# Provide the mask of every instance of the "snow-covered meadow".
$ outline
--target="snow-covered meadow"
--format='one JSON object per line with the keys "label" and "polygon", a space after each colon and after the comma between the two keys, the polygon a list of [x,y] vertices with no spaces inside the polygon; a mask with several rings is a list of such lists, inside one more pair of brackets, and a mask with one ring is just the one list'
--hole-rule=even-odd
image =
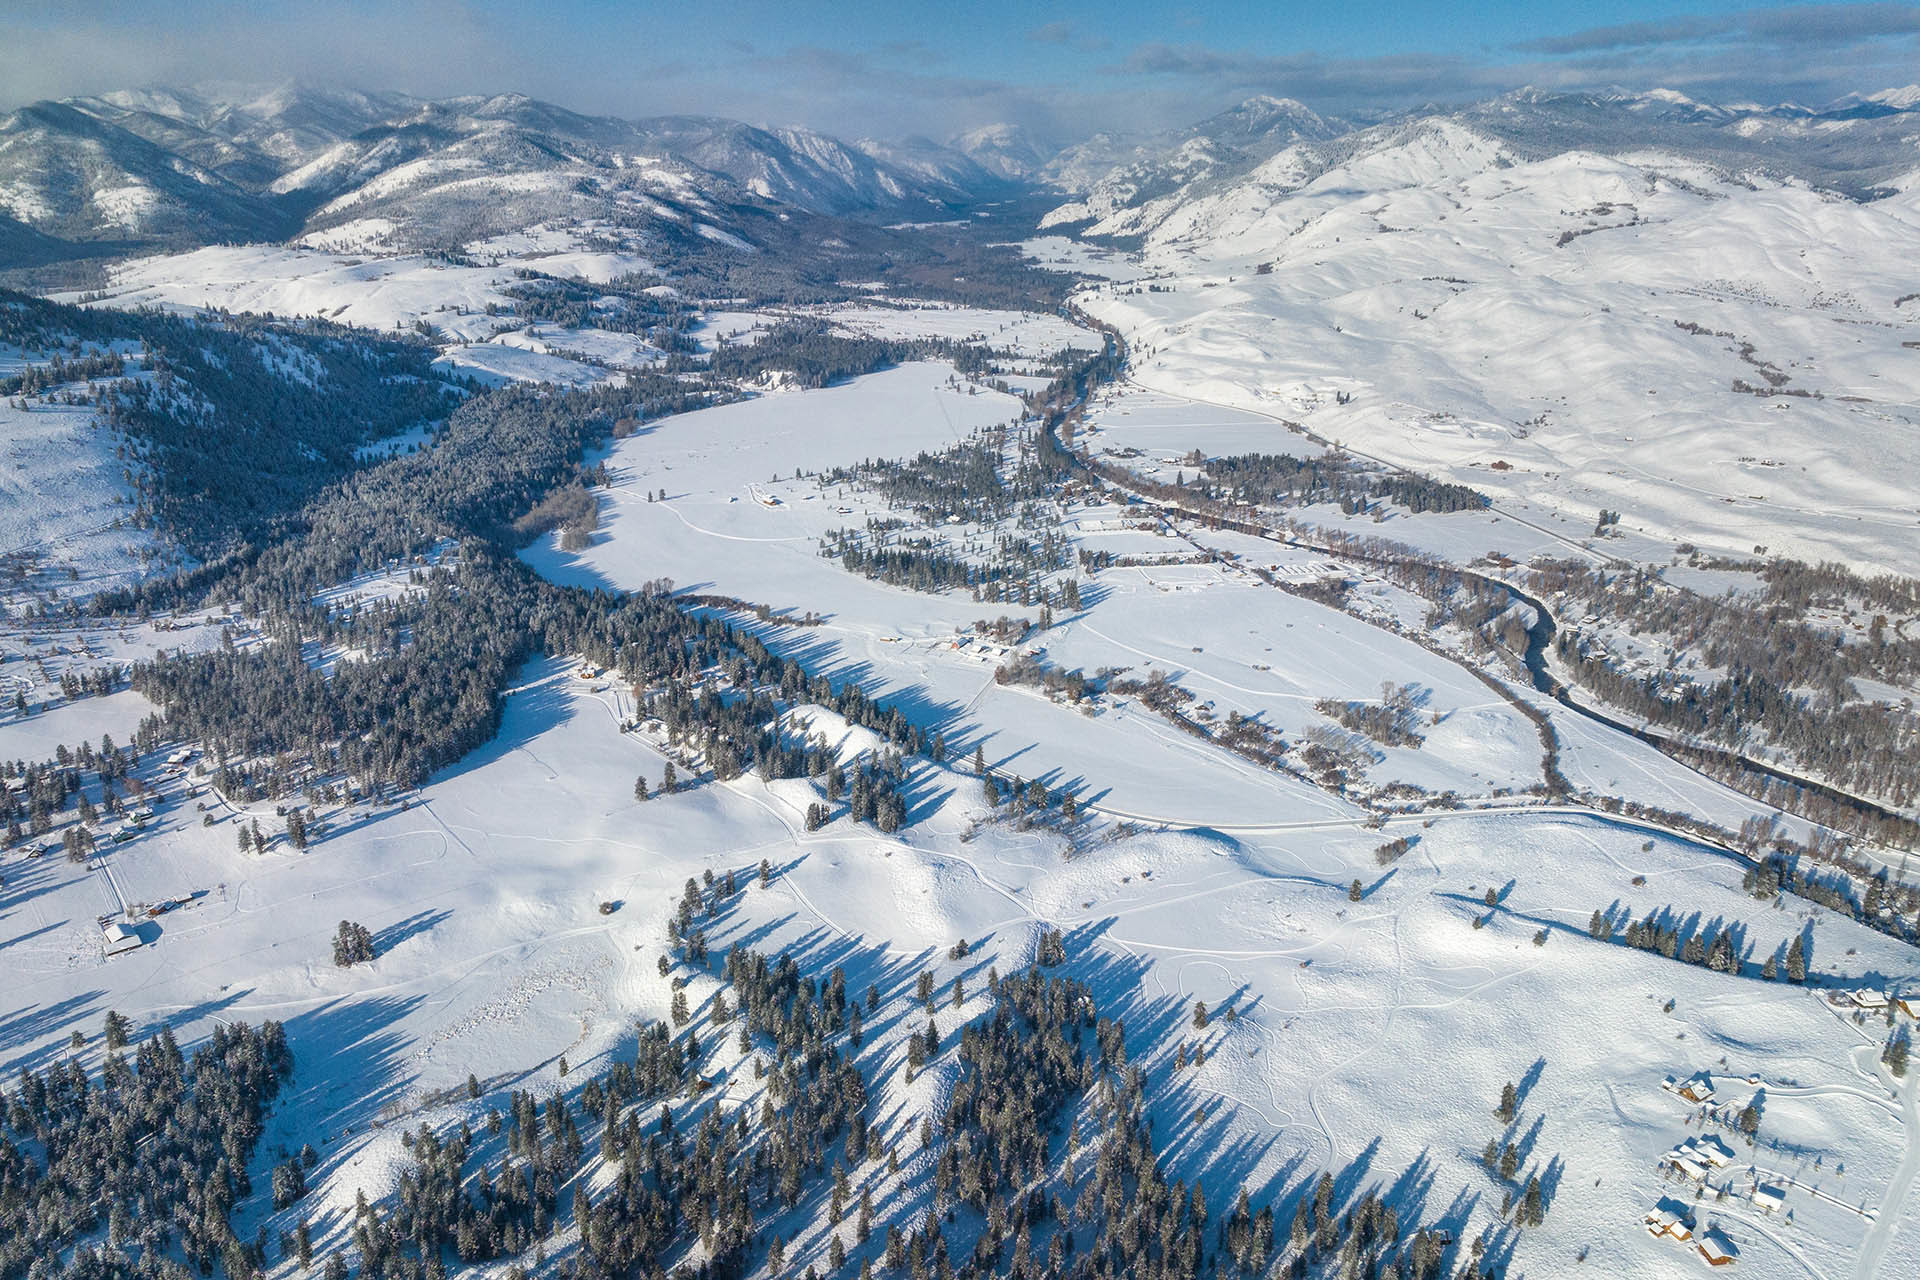
{"label": "snow-covered meadow", "polygon": [[[94,1027],[108,1008],[190,1038],[220,1019],[285,1021],[300,1065],[292,1093],[275,1112],[264,1153],[312,1141],[323,1157],[304,1213],[327,1245],[343,1241],[356,1191],[391,1192],[404,1159],[398,1124],[475,1122],[511,1088],[562,1090],[631,1044],[631,1019],[663,1016],[670,992],[654,968],[679,883],[708,869],[752,877],[762,857],[777,870],[769,887],[751,887],[714,942],[839,956],[864,975],[1023,966],[1043,925],[1069,931],[1069,962],[1135,1030],[1134,1056],[1148,1066],[1165,1158],[1223,1202],[1241,1186],[1280,1199],[1328,1169],[1348,1188],[1393,1188],[1404,1217],[1469,1235],[1495,1221],[1500,1189],[1478,1164],[1487,1139],[1513,1140],[1552,1187],[1552,1214],[1517,1254],[1527,1272],[1563,1270],[1582,1250],[1602,1274],[1687,1275],[1699,1261],[1639,1229],[1644,1211],[1673,1196],[1721,1227],[1752,1274],[1843,1273],[1866,1241],[1889,1248],[1880,1275],[1913,1263],[1914,1234],[1897,1230],[1914,1161],[1913,1085],[1896,1094],[1877,1066],[1877,1018],[1858,1028],[1816,992],[1752,976],[1760,960],[1802,929],[1813,937],[1813,969],[1832,987],[1920,978],[1910,951],[1815,908],[1755,903],[1725,857],[1594,818],[1518,811],[1403,820],[1374,831],[1338,814],[1310,814],[1260,830],[1147,832],[1070,851],[1055,836],[988,821],[967,772],[920,766],[914,822],[898,839],[839,823],[809,834],[800,822],[812,786],[747,779],[634,802],[632,776],[658,777],[663,760],[641,735],[621,734],[618,691],[595,692],[562,660],[540,660],[520,673],[497,741],[399,805],[341,811],[307,852],[237,853],[227,806],[166,781],[156,830],[99,858],[100,870],[9,858],[5,903],[13,1007],[0,1028],[7,1068],[49,1061],[72,1026]],[[1749,972],[1725,976],[1587,937],[1592,910],[1626,907],[1742,927]],[[1705,1128],[1724,1136],[1736,1159],[1713,1179],[1734,1191],[1697,1202],[1658,1171],[1663,1152]],[[882,1125],[903,1130],[939,1098],[937,1072],[906,1086],[891,1040],[867,1050]],[[190,896],[137,952],[104,960],[91,919],[118,903]],[[1763,1104],[1759,1147],[1659,1087],[1703,1069],[1714,1073],[1723,1105]],[[328,936],[343,917],[372,929],[382,952],[375,964],[339,971],[327,961]],[[1762,1214],[1742,1198],[1750,1167],[1764,1184],[1786,1185],[1791,1221]],[[885,1206],[924,1205],[923,1169],[880,1181]],[[1188,790],[1206,794],[1228,770],[1194,753],[1179,764]],[[786,1224],[803,1258],[824,1247],[824,1222]],[[1491,1115],[1506,1081],[1521,1086],[1515,1123]],[[1372,850],[1400,834],[1413,850],[1385,869]],[[252,1202],[242,1217],[283,1229],[292,1219]],[[1205,1066],[1175,1068],[1180,1044],[1207,1047]],[[1188,1025],[1193,999],[1215,1011],[1204,1033]],[[941,959],[960,936],[975,943],[969,963]],[[886,987],[889,1006],[913,1002],[904,975]],[[729,1101],[752,1103],[755,1086],[739,1074]],[[478,1102],[459,1088],[471,1072],[484,1083]]]}

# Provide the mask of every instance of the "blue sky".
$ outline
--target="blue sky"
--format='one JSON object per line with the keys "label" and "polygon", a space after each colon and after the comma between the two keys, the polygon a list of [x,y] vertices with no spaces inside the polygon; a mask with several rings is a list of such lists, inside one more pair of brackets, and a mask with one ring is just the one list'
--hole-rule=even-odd
{"label": "blue sky", "polygon": [[1488,96],[1517,86],[1676,88],[1705,98],[1820,101],[1920,80],[1920,4],[1842,3],[1766,7],[1716,2],[1670,4],[1623,2],[1420,4],[1378,2],[1070,3],[752,0],[613,3],[608,0],[356,0],[281,5],[270,1],[0,0],[9,40],[0,43],[0,105],[143,84],[291,80],[437,95],[521,91],[585,111],[627,115],[686,110],[889,137],[919,132],[937,137],[1006,118],[1063,141],[1099,128],[1137,130],[1189,121],[1258,91],[1296,97],[1322,112],[1353,113]]}

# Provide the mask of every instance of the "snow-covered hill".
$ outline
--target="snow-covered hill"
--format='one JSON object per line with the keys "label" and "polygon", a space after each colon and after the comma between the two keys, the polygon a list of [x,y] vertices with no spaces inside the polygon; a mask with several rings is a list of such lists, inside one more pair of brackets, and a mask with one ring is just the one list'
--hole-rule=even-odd
{"label": "snow-covered hill", "polygon": [[1409,130],[1440,124],[1457,125],[1506,145],[1517,159],[1542,159],[1574,149],[1619,156],[1652,150],[1681,155],[1731,173],[1755,173],[1778,180],[1792,179],[1857,197],[1883,193],[1913,171],[1920,152],[1920,92],[1889,90],[1866,97],[1848,97],[1819,110],[1799,106],[1723,105],[1701,102],[1675,91],[1566,93],[1526,88],[1459,109],[1424,108],[1396,115],[1371,128],[1354,130],[1285,100],[1257,98],[1191,128],[1126,148],[1102,137],[1060,153],[1044,171],[1056,185],[1085,194],[1050,213],[1047,225],[1090,224],[1095,234],[1143,235],[1171,208],[1248,175],[1254,164],[1287,149],[1286,169],[1312,177]]}
{"label": "snow-covered hill", "polygon": [[1866,202],[1655,146],[1612,153],[1529,145],[1530,128],[1493,129],[1463,115],[1381,125],[1331,142],[1290,146],[1241,178],[1116,211],[1092,227],[1102,234],[1142,234],[1153,287],[1107,286],[1089,304],[1133,339],[1140,383],[1265,411],[1360,450],[1555,510],[1578,526],[1608,508],[1654,539],[1916,571],[1920,515],[1905,477],[1920,470],[1920,377],[1911,348],[1920,331],[1911,263],[1920,259],[1920,205],[1912,191]]}

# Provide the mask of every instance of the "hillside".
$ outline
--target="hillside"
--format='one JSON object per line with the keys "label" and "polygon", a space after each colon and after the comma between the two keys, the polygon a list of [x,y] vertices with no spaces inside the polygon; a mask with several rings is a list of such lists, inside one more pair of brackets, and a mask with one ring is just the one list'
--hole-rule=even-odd
{"label": "hillside", "polygon": [[1648,149],[1622,156],[1575,149],[1536,159],[1502,135],[1446,118],[1370,129],[1331,146],[1287,148],[1245,176],[1202,194],[1172,196],[1113,214],[1094,229],[1144,234],[1151,286],[1110,285],[1089,305],[1128,334],[1143,356],[1132,376],[1143,384],[1266,411],[1358,450],[1493,490],[1578,529],[1602,509],[1624,512],[1623,531],[1668,544],[1691,543],[1737,555],[1769,552],[1913,573],[1917,509],[1897,477],[1920,463],[1912,339],[1920,318],[1896,265],[1920,250],[1920,209],[1909,192],[1861,202],[1753,171],[1736,174],[1685,154]]}

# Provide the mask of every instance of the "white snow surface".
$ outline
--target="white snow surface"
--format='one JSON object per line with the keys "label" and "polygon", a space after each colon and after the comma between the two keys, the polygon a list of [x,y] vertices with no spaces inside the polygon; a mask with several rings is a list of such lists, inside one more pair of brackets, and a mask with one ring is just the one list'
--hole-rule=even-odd
{"label": "white snow surface", "polygon": [[[1698,1260],[1647,1238],[1638,1218],[1670,1189],[1655,1169],[1662,1152],[1702,1130],[1701,1111],[1660,1090],[1661,1078],[1709,1069],[1734,1108],[1763,1091],[1767,1118],[1757,1151],[1709,1121],[1737,1153],[1727,1180],[1790,1178],[1791,1229],[1734,1200],[1696,1206],[1737,1244],[1746,1275],[1846,1274],[1865,1244],[1892,1275],[1917,1261],[1906,1203],[1882,1199],[1913,1152],[1914,1080],[1896,1090],[1878,1068],[1875,1024],[1859,1029],[1810,990],[1711,973],[1586,938],[1588,912],[1612,902],[1744,923],[1754,960],[1811,926],[1816,969],[1843,986],[1920,978],[1911,951],[1816,909],[1767,910],[1740,891],[1738,866],[1699,850],[1588,818],[1523,812],[1456,815],[1369,832],[1338,816],[1260,831],[1140,834],[1066,857],[1054,838],[991,825],[964,836],[979,811],[970,777],[921,765],[926,796],[898,840],[840,822],[811,835],[800,824],[809,784],[740,781],[634,803],[630,781],[661,766],[641,737],[617,732],[617,693],[594,694],[563,661],[537,660],[519,675],[498,740],[432,782],[407,806],[339,813],[308,853],[237,854],[224,804],[209,829],[172,782],[156,830],[105,855],[103,871],[8,859],[9,1019],[0,1030],[0,1066],[43,1065],[64,1045],[66,1030],[116,1007],[143,1030],[167,1020],[187,1043],[224,1018],[285,1022],[300,1072],[271,1119],[266,1146],[312,1141],[323,1155],[310,1200],[278,1216],[256,1194],[240,1218],[285,1230],[299,1214],[321,1224],[321,1248],[344,1245],[354,1192],[390,1193],[404,1164],[397,1125],[475,1123],[512,1088],[571,1088],[631,1043],[631,1019],[663,1016],[670,993],[652,966],[680,882],[708,868],[751,876],[762,856],[780,869],[770,887],[752,887],[713,941],[837,957],[857,990],[886,962],[952,974],[1026,964],[1042,924],[1070,931],[1070,963],[1134,1029],[1169,1167],[1225,1204],[1241,1185],[1285,1197],[1326,1169],[1386,1189],[1418,1165],[1420,1217],[1470,1234],[1494,1220],[1480,1144],[1507,1133],[1558,1186],[1551,1217],[1520,1246],[1530,1272],[1586,1249],[1594,1274],[1693,1275]],[[867,1051],[883,1128],[906,1132],[941,1099],[948,1063],[904,1085],[896,1040],[878,1038]],[[193,904],[162,918],[149,946],[105,961],[90,919],[103,908],[193,892]],[[328,937],[339,918],[363,921],[381,943],[376,963],[341,971],[326,961]],[[1180,767],[1189,790],[1216,784],[1221,763],[1177,753],[1138,768]],[[825,1255],[824,1221],[783,1223],[804,1264]],[[1370,850],[1394,833],[1417,837],[1414,851],[1383,875]],[[1489,1114],[1504,1081],[1523,1084],[1520,1118],[1509,1129]],[[1195,1033],[1184,1016],[1194,998],[1240,1015]],[[1206,1044],[1207,1066],[1176,1073],[1171,1058],[1177,1042]],[[745,1071],[730,1077],[728,1103],[758,1103]],[[911,984],[888,983],[886,1017],[911,1005]],[[976,953],[961,965],[942,957],[964,935]],[[943,1032],[986,1007],[939,1013]],[[471,1071],[483,1082],[477,1104],[459,1088]]]}

